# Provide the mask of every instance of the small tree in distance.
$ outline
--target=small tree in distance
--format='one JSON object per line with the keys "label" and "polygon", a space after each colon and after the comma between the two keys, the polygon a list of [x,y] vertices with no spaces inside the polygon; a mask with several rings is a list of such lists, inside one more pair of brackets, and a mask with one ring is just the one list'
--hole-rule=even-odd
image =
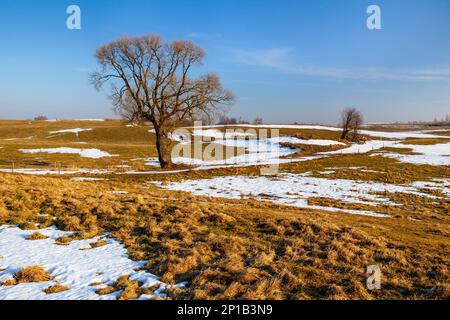
{"label": "small tree in distance", "polygon": [[263,119],[259,117],[258,117],[254,120],[253,124],[256,125],[262,125],[263,123]]}
{"label": "small tree in distance", "polygon": [[156,134],[156,144],[160,163],[162,168],[172,167],[172,162],[170,148],[171,144],[170,135],[178,126],[187,121],[205,118],[212,118],[222,105],[230,104],[234,99],[233,95],[222,87],[220,80],[216,75],[208,74],[194,79],[190,75],[194,66],[201,65],[206,54],[201,48],[189,41],[174,41],[170,43],[163,42],[160,37],[152,35],[147,35],[139,37],[123,37],[106,45],[99,46],[96,57],[100,70],[90,75],[92,82],[98,90],[106,83],[111,83],[111,98],[117,112],[125,118],[131,121],[147,121],[152,123]]}
{"label": "small tree in distance", "polygon": [[36,117],[35,116],[34,121],[44,121],[48,120],[47,116],[41,115]]}
{"label": "small tree in distance", "polygon": [[341,113],[341,120],[342,132],[341,139],[348,139],[348,137],[349,133],[353,132],[353,139],[357,139],[359,129],[363,123],[363,116],[361,112],[355,108],[345,108]]}

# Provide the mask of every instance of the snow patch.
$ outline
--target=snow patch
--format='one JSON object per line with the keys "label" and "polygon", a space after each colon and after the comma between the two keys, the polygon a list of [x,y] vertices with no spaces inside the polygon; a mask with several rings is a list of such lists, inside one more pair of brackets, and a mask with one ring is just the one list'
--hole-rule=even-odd
{"label": "snow patch", "polygon": [[431,145],[407,145],[398,143],[398,144],[393,145],[394,147],[411,149],[413,153],[419,153],[417,154],[400,154],[392,152],[384,153],[377,153],[373,155],[375,155],[387,157],[396,159],[401,162],[416,164],[438,165],[449,166],[450,164],[450,143],[439,144]]}
{"label": "snow patch", "polygon": [[269,201],[277,204],[281,204],[303,208],[345,212],[353,214],[367,215],[377,217],[388,217],[382,213],[359,210],[352,210],[312,205],[308,204],[308,199],[316,197],[329,198],[353,204],[363,204],[375,206],[380,205],[394,205],[388,198],[377,193],[395,193],[399,192],[420,195],[434,198],[433,196],[420,192],[415,186],[404,186],[380,183],[337,179],[315,178],[305,174],[282,174],[275,178],[263,177],[236,176],[216,177],[211,179],[193,180],[188,180],[180,182],[174,182],[161,187],[172,190],[186,191],[196,195],[235,199],[248,198]]}
{"label": "snow patch", "polygon": [[79,133],[81,132],[90,131],[94,130],[90,128],[86,129],[78,128],[74,128],[76,129],[70,129],[54,131],[50,131],[49,134],[53,135],[53,134],[70,133],[75,133],[77,137],[78,135],[79,137]]}
{"label": "snow patch", "polygon": [[305,124],[293,125],[289,124],[285,125],[281,124],[282,125],[276,124],[251,125],[249,124],[239,124],[235,125],[221,125],[203,126],[203,128],[215,128],[238,127],[245,128],[278,129],[294,129],[317,130],[341,131],[343,130],[341,128],[321,125],[309,125]]}
{"label": "snow patch", "polygon": [[284,136],[282,137],[275,138],[269,139],[273,142],[284,143],[298,144],[309,145],[328,146],[333,145],[347,145],[344,143],[333,140],[319,139],[304,139],[306,140],[295,138],[297,137],[290,137]]}
{"label": "snow patch", "polygon": [[150,158],[146,159],[140,159],[146,161],[145,165],[155,167],[160,167],[160,163],[158,159],[159,158]]}
{"label": "snow patch", "polygon": [[[87,240],[73,241],[67,245],[63,246],[55,244],[55,240],[62,236],[71,236],[70,232],[60,231],[50,227],[39,231],[50,238],[31,242],[25,239],[36,231],[25,231],[15,227],[1,226],[0,231],[0,266],[6,269],[0,272],[0,282],[10,279],[16,271],[24,267],[38,265],[44,267],[53,277],[52,281],[37,283],[25,283],[14,286],[0,286],[0,300],[79,300],[116,299],[119,292],[103,296],[95,294],[97,287],[90,285],[95,283],[111,284],[124,275],[129,275],[131,279],[144,283],[144,287],[151,287],[158,284],[161,288],[167,287],[164,283],[160,282],[156,276],[138,269],[144,266],[146,261],[133,262],[129,259],[125,247],[114,239],[107,239],[108,245],[88,250],[79,250],[88,247],[90,243],[97,241],[100,237]],[[47,295],[42,291],[57,281],[69,287],[68,291]],[[155,295],[161,297],[165,296],[161,293]]]}
{"label": "snow patch", "polygon": [[[342,128],[335,127],[322,125],[281,125],[247,125],[243,124],[241,125],[223,125],[207,126],[203,126],[203,128],[222,128],[231,127],[254,128],[281,129],[316,130],[338,131],[342,131]],[[391,132],[387,132],[367,130],[360,130],[359,133],[365,135],[376,137],[392,139],[420,138],[447,138],[444,136],[435,135],[431,134],[428,134],[422,131],[413,131]]]}
{"label": "snow patch", "polygon": [[24,140],[31,140],[35,137],[33,136],[28,136],[30,137],[20,138],[15,138],[3,139],[3,141],[9,141]]}
{"label": "snow patch", "polygon": [[105,179],[101,178],[87,177],[86,177],[75,177],[71,178],[71,180],[76,181],[101,181]]}
{"label": "snow patch", "polygon": [[424,133],[415,131],[407,132],[384,132],[378,131],[360,130],[359,133],[361,134],[370,136],[375,137],[391,139],[399,139],[403,140],[409,138],[443,138],[443,136],[442,136],[431,134]]}
{"label": "snow patch", "polygon": [[257,136],[253,133],[248,133],[236,131],[231,131],[229,132],[216,130],[214,129],[209,129],[205,130],[194,130],[192,133],[193,136],[199,136],[212,138],[219,139],[229,139],[240,138],[251,137],[255,137]]}
{"label": "snow patch", "polygon": [[23,152],[24,153],[39,153],[62,154],[78,154],[82,157],[87,158],[97,159],[105,157],[112,157],[114,156],[106,152],[96,149],[84,149],[68,148],[62,147],[60,148],[53,148],[43,149],[45,148],[37,149],[20,149],[19,151]]}
{"label": "snow patch", "polygon": [[354,144],[347,148],[346,148],[339,150],[319,153],[319,154],[324,155],[328,155],[349,154],[366,153],[383,148],[388,147],[393,147],[395,146],[400,142],[396,141],[368,141],[363,144]]}
{"label": "snow patch", "polygon": [[126,191],[122,191],[118,190],[117,191],[113,191],[110,193],[117,195],[126,195],[130,193]]}

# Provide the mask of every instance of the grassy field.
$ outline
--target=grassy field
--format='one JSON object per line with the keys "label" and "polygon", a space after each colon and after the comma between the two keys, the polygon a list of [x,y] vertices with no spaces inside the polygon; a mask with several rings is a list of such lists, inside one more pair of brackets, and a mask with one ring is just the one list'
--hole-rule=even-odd
{"label": "grassy field", "polygon": [[[450,299],[450,200],[445,191],[449,184],[440,189],[424,186],[420,189],[425,194],[384,192],[391,204],[350,203],[317,195],[308,199],[308,204],[323,207],[376,211],[389,214],[390,218],[380,218],[318,209],[300,208],[249,197],[240,199],[196,196],[186,192],[163,189],[147,182],[160,182],[162,186],[175,182],[230,176],[259,177],[261,167],[255,166],[219,168],[210,170],[194,170],[172,173],[122,174],[124,169],[142,171],[157,169],[145,165],[145,158],[156,157],[154,136],[147,127],[131,127],[120,121],[111,120],[102,122],[72,121],[44,122],[0,121],[0,169],[38,168],[51,170],[77,168],[102,169],[109,172],[94,175],[77,173],[75,177],[96,177],[99,181],[72,181],[73,175],[33,176],[0,172],[0,225],[16,225],[24,229],[41,229],[54,225],[61,230],[75,232],[63,242],[92,238],[105,233],[124,244],[131,259],[148,261],[143,268],[170,285],[186,281],[186,287],[166,289],[168,297],[176,299]],[[450,167],[406,163],[378,155],[380,151],[410,154],[408,145],[433,145],[449,141],[440,139],[409,139],[404,141],[405,148],[394,150],[387,148],[363,154],[344,154],[307,161],[280,164],[282,174],[309,174],[312,178],[402,185],[450,178]],[[83,158],[78,155],[37,153],[22,153],[19,149],[56,148],[61,147],[98,149],[115,156],[98,159]],[[282,129],[280,134],[307,139],[326,139],[339,140],[339,132],[322,130]],[[125,284],[114,283],[105,292],[122,289],[124,298],[137,298],[143,291],[138,283],[122,279]],[[371,265],[379,266],[382,272],[382,290],[369,290],[366,286],[366,268]],[[328,147],[311,147],[292,157],[308,156],[335,149]],[[78,133],[49,134],[50,132],[76,128],[91,130]]]}

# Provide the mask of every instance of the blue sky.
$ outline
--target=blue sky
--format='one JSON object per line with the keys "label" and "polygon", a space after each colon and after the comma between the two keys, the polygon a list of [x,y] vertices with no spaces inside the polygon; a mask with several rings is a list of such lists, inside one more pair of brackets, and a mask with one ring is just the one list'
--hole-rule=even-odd
{"label": "blue sky", "polygon": [[[208,51],[206,63],[198,72],[215,72],[222,78],[224,85],[235,93],[237,100],[229,115],[252,119],[258,116],[269,122],[295,122],[336,123],[341,109],[350,105],[362,110],[367,121],[393,121],[428,120],[450,114],[450,0],[344,0],[318,0],[314,1],[288,0],[93,0],[78,1],[52,0],[31,1],[17,0],[1,0],[0,5],[0,35],[2,42],[0,53],[0,118],[31,118],[42,113],[51,118],[69,118],[114,117],[105,93],[99,93],[89,84],[88,73],[95,68],[94,52],[99,45],[124,35],[158,34],[168,40],[191,39]],[[82,30],[68,30],[66,26],[66,8],[72,4],[79,5],[82,11]],[[371,4],[379,5],[382,13],[382,30],[368,30],[366,26],[367,8]]]}

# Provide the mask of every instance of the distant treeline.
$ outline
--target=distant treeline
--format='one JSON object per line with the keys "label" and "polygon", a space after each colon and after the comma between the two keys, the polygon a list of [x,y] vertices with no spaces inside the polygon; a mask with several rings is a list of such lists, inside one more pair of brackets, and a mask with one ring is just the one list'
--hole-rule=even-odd
{"label": "distant treeline", "polygon": [[238,118],[223,116],[221,116],[218,121],[217,124],[220,125],[231,125],[248,124],[259,125],[263,124],[263,119],[258,117],[252,122],[250,122],[241,118],[242,117]]}
{"label": "distant treeline", "polygon": [[421,125],[440,126],[446,126],[450,125],[450,116],[448,115],[445,116],[440,119],[436,118],[435,117],[433,121],[409,121],[408,124]]}

